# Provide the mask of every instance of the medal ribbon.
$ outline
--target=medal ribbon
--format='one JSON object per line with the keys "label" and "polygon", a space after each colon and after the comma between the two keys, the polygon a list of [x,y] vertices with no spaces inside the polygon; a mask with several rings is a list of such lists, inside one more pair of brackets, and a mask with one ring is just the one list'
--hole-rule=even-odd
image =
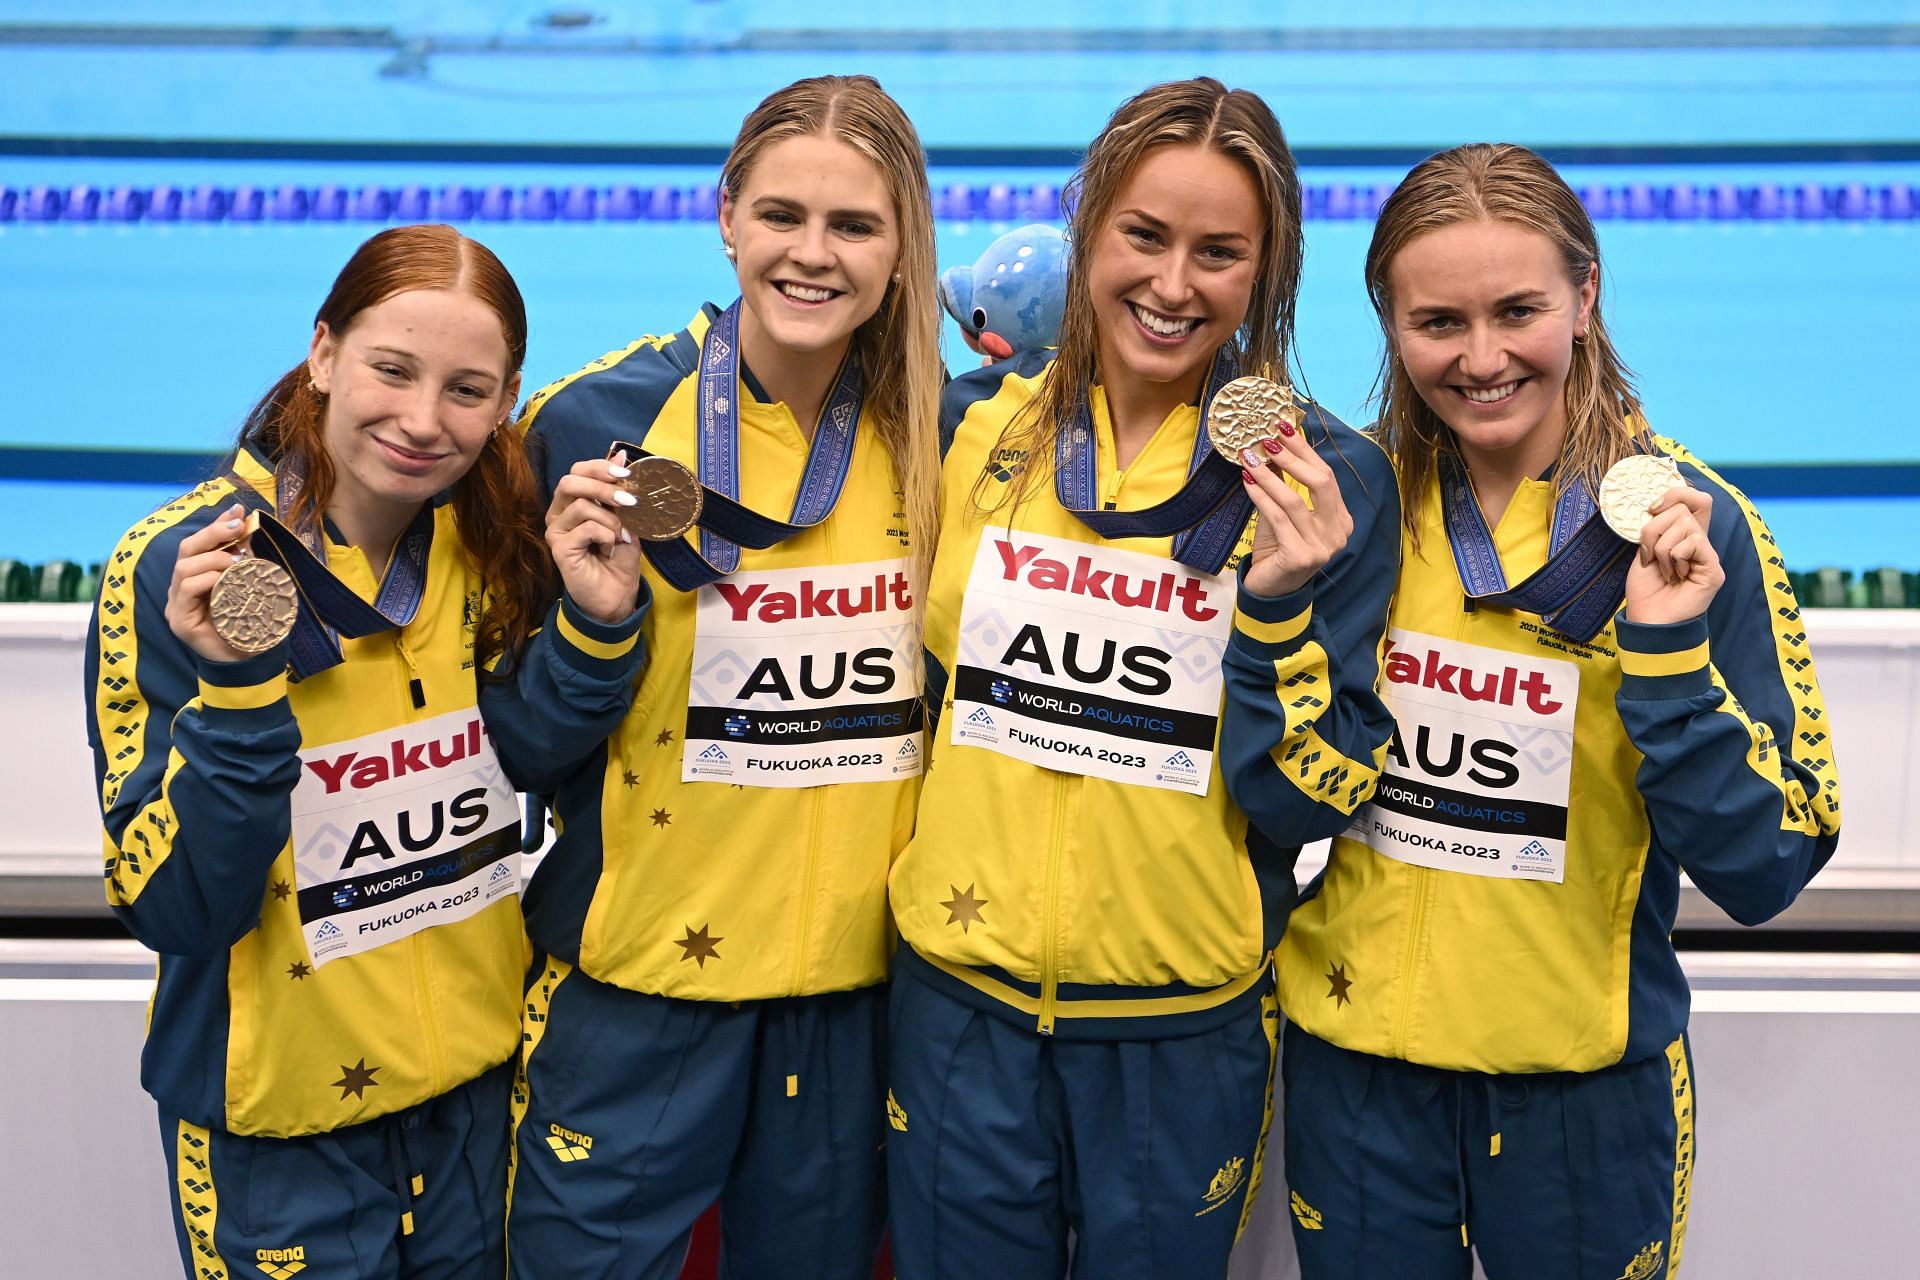
{"label": "medal ribbon", "polygon": [[850,350],[815,426],[805,467],[786,523],[757,513],[739,503],[739,350],[738,327],[741,302],[737,300],[711,324],[703,340],[697,378],[697,477],[704,490],[698,551],[682,539],[642,543],[642,550],[656,569],[675,589],[688,592],[727,576],[738,567],[741,546],[763,549],[820,524],[831,514],[843,490],[849,472],[864,391],[863,375]]}
{"label": "medal ribbon", "polygon": [[264,496],[234,471],[228,473],[244,506],[261,514],[254,553],[283,567],[292,576],[304,607],[298,608],[288,643],[294,680],[301,680],[342,662],[341,637],[358,638],[404,627],[414,619],[423,598],[434,529],[433,507],[426,504],[399,540],[375,600],[371,605],[335,576],[327,564],[325,539],[317,521],[296,532],[289,513],[305,482],[304,466],[291,454],[276,467],[274,509],[269,510]]}
{"label": "medal ribbon", "polygon": [[1584,478],[1566,488],[1556,500],[1547,561],[1524,581],[1510,588],[1490,533],[1459,459],[1449,453],[1439,460],[1442,503],[1447,535],[1469,601],[1534,613],[1560,633],[1584,644],[1598,634],[1619,609],[1634,548],[1612,531],[1598,513],[1594,497]]}
{"label": "medal ribbon", "polygon": [[1218,573],[1237,545],[1253,509],[1236,466],[1223,458],[1213,446],[1207,428],[1207,417],[1215,394],[1237,375],[1237,360],[1225,345],[1217,352],[1203,394],[1188,479],[1178,494],[1160,504],[1135,511],[1112,511],[1099,509],[1096,442],[1088,393],[1080,395],[1073,422],[1057,434],[1055,453],[1056,493],[1061,506],[1102,538],[1175,537],[1171,558],[1207,574]]}

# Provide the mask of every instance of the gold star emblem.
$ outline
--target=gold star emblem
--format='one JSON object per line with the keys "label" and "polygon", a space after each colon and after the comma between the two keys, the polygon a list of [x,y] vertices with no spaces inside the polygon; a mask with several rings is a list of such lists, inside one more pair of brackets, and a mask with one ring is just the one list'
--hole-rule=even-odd
{"label": "gold star emblem", "polygon": [[724,940],[724,936],[709,936],[710,923],[704,925],[696,932],[690,925],[686,926],[686,937],[673,941],[684,949],[683,961],[695,960],[703,970],[707,958],[720,959],[716,946]]}
{"label": "gold star emblem", "polygon": [[1353,981],[1347,977],[1344,970],[1344,965],[1332,964],[1326,975],[1330,988],[1326,998],[1336,999],[1336,1007],[1353,1003],[1348,993]]}
{"label": "gold star emblem", "polygon": [[640,781],[636,773],[630,770],[624,770],[622,776],[622,781],[624,785],[630,789],[636,787]]}
{"label": "gold star emblem", "polygon": [[981,910],[989,900],[974,897],[974,885],[970,884],[965,891],[950,885],[953,898],[939,903],[950,911],[948,925],[959,924],[965,933],[969,932],[971,923],[984,922]]}
{"label": "gold star emblem", "polygon": [[284,901],[291,895],[291,888],[285,880],[276,880],[271,887],[271,891],[275,900]]}
{"label": "gold star emblem", "polygon": [[311,967],[304,962],[295,961],[289,966],[288,975],[292,981],[303,980],[312,973]]}
{"label": "gold star emblem", "polygon": [[363,1056],[354,1067],[342,1065],[343,1077],[332,1084],[342,1090],[341,1101],[350,1095],[363,1100],[365,1088],[378,1087],[378,1083],[373,1077],[380,1067],[367,1067]]}
{"label": "gold star emblem", "polygon": [[670,729],[663,729],[656,736],[655,740],[656,746],[665,746],[670,744],[674,738],[674,732]]}
{"label": "gold star emblem", "polygon": [[671,825],[671,814],[665,808],[659,808],[654,810],[650,816],[651,822],[657,827],[663,827]]}

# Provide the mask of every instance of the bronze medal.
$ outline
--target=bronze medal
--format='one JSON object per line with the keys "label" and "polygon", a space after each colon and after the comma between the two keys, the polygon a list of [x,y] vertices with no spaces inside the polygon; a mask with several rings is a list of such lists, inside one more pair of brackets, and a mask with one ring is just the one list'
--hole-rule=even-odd
{"label": "bronze medal", "polygon": [[296,619],[298,594],[292,577],[278,564],[247,554],[221,573],[210,593],[209,609],[214,630],[232,648],[248,655],[264,653],[287,638]]}
{"label": "bronze medal", "polygon": [[1290,386],[1265,377],[1244,375],[1229,382],[1216,393],[1207,412],[1206,427],[1211,443],[1223,457],[1237,467],[1245,466],[1241,452],[1276,436],[1282,419],[1299,429],[1305,416]]}
{"label": "bronze medal", "polygon": [[697,522],[703,507],[703,491],[691,470],[679,462],[656,454],[639,458],[630,465],[630,477],[615,483],[638,499],[637,505],[616,509],[623,524],[635,538],[648,541],[666,541],[681,537]]}

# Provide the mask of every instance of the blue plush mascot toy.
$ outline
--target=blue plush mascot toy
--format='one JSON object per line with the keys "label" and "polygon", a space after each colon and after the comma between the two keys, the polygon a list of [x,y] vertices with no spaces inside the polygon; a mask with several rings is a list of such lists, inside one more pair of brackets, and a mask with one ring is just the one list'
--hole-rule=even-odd
{"label": "blue plush mascot toy", "polygon": [[991,242],[972,266],[951,267],[939,278],[942,305],[959,325],[971,349],[994,360],[1004,360],[1017,351],[1056,345],[1064,306],[1067,267],[1065,239],[1059,230],[1044,224],[1028,224],[1007,232]]}

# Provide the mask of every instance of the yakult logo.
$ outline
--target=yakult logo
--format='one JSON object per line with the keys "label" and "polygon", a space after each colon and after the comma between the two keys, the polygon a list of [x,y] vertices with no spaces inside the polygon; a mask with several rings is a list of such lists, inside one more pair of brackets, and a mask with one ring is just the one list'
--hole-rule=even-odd
{"label": "yakult logo", "polygon": [[476,714],[465,726],[446,736],[410,742],[404,734],[395,737],[381,748],[366,752],[348,751],[333,757],[306,761],[306,766],[323,784],[327,795],[337,794],[345,786],[355,789],[365,789],[409,774],[441,769],[478,755],[481,749],[482,722]]}
{"label": "yakult logo", "polygon": [[1091,556],[1078,555],[1072,564],[1044,555],[1039,547],[1019,546],[1003,538],[992,541],[1001,561],[1003,577],[1007,582],[1023,581],[1035,590],[1061,592],[1130,607],[1166,613],[1177,610],[1192,621],[1204,622],[1219,616],[1220,610],[1206,603],[1206,584],[1197,576],[1168,573],[1132,575],[1109,569],[1097,569]]}
{"label": "yakult logo", "polygon": [[1391,638],[1387,643],[1385,674],[1389,683],[1418,686],[1461,697],[1465,700],[1513,707],[1523,694],[1524,707],[1544,717],[1562,709],[1566,703],[1555,696],[1551,678],[1546,672],[1515,665],[1480,671],[1461,663],[1443,661],[1438,651],[1424,648],[1402,649]]}
{"label": "yakult logo", "polygon": [[773,622],[820,617],[850,618],[878,612],[912,610],[912,588],[906,573],[896,571],[892,575],[876,574],[870,583],[857,587],[820,586],[811,579],[803,579],[793,591],[773,590],[764,582],[744,586],[724,581],[713,584],[716,592],[727,605],[735,622],[750,621]]}

